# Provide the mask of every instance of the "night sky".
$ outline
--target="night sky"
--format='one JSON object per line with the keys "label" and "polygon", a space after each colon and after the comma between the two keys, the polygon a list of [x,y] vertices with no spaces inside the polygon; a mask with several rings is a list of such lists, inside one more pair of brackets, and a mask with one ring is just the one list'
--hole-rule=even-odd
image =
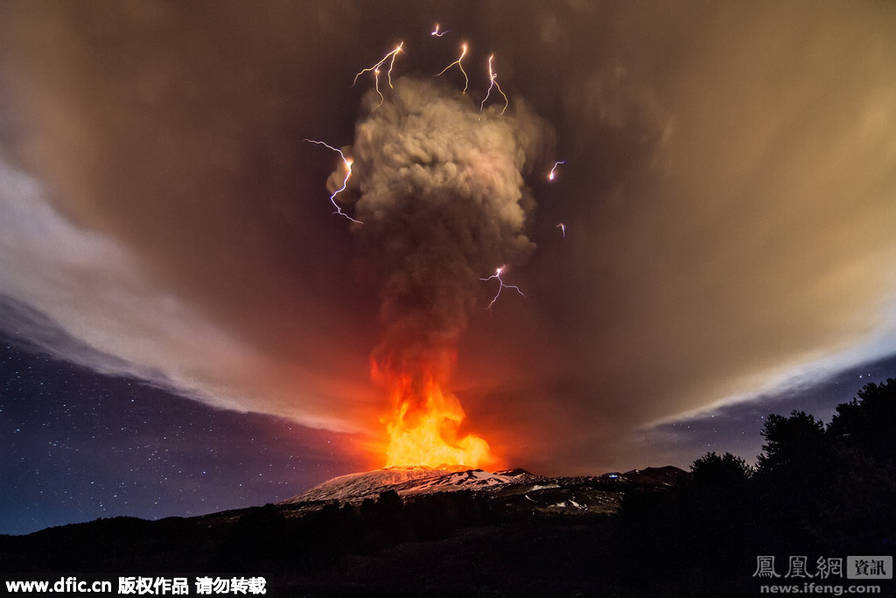
{"label": "night sky", "polygon": [[0,346],[0,479],[4,480],[0,503],[0,533],[25,533],[54,525],[120,515],[150,518],[193,515],[284,500],[303,489],[350,470],[363,468],[363,461],[349,459],[333,449],[341,443],[340,435],[310,429],[280,418],[210,408],[133,379],[106,376],[20,347],[20,339],[3,337]]}
{"label": "night sky", "polygon": [[870,383],[881,383],[896,376],[896,354],[887,358],[840,371],[827,378],[812,378],[783,392],[762,394],[752,400],[720,408],[709,413],[656,426],[645,434],[644,441],[668,456],[668,462],[681,465],[691,463],[696,457],[710,451],[735,453],[753,464],[763,442],[760,432],[769,413],[788,415],[794,410],[804,411],[829,424],[837,405],[854,400],[859,389]]}
{"label": "night sky", "polygon": [[[388,386],[371,371],[420,376],[433,371],[464,408],[463,430],[485,438],[503,465],[552,474],[594,473],[660,464],[685,465],[708,449],[756,456],[763,416],[803,408],[825,419],[866,382],[896,376],[896,88],[896,8],[889,3],[523,2],[271,2],[4,3],[0,8],[0,472],[0,532],[22,532],[105,515],[184,515],[279,500],[333,475],[382,465]],[[325,140],[355,160],[351,178],[338,201],[364,225],[334,215],[327,197],[343,183],[344,165],[335,152],[303,139]],[[381,106],[370,74],[351,80],[402,41],[391,88],[380,75]],[[526,294],[504,293],[490,310],[496,266]],[[495,95],[483,106],[490,54],[509,108]],[[465,42],[469,91],[458,69],[434,78]],[[546,175],[558,159],[566,161],[553,182]],[[430,36],[435,21],[447,35]]]}

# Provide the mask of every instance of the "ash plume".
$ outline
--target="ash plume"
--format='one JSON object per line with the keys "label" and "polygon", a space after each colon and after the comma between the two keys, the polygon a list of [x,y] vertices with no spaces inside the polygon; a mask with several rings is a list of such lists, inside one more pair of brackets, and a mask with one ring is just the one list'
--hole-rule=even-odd
{"label": "ash plume", "polygon": [[390,99],[380,107],[371,95],[366,98],[367,113],[357,125],[355,142],[350,152],[356,162],[351,187],[356,196],[355,214],[364,224],[354,228],[367,260],[365,264],[381,285],[381,318],[386,331],[372,358],[380,370],[418,374],[424,369],[436,376],[448,374],[454,348],[483,292],[479,277],[503,263],[520,266],[536,247],[525,232],[535,203],[524,181],[549,137],[545,123],[517,99],[513,110],[502,116],[493,108],[480,113],[470,96],[431,82],[405,78],[398,81]]}

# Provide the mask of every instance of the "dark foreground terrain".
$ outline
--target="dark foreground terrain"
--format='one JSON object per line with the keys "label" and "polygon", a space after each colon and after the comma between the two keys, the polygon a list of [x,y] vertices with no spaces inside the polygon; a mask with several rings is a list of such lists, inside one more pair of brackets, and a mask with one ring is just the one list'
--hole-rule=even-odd
{"label": "dark foreground terrain", "polygon": [[[266,576],[269,595],[328,595],[643,596],[757,596],[765,580],[755,577],[758,555],[776,555],[776,583],[804,582],[787,578],[790,556],[805,555],[812,582],[849,586],[854,581],[820,574],[817,559],[896,554],[896,379],[884,385],[867,385],[853,402],[841,405],[827,426],[804,413],[769,417],[763,431],[766,442],[755,469],[736,456],[711,453],[696,461],[688,474],[670,467],[593,477],[548,479],[512,471],[513,482],[486,489],[400,495],[392,489],[364,499],[284,503],[187,519],[173,518],[152,522],[129,518],[115,518],[49,529],[22,537],[0,536],[0,572],[8,579],[94,573],[96,578],[116,579],[120,575],[227,575]],[[894,595],[894,580],[879,580],[880,595]]]}

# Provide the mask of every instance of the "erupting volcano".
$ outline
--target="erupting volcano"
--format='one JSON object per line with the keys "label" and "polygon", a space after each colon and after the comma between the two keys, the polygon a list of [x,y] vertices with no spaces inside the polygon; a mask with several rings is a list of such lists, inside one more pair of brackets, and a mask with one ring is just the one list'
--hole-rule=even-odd
{"label": "erupting volcano", "polygon": [[363,251],[363,273],[376,281],[380,289],[380,315],[384,334],[371,355],[371,377],[387,394],[389,410],[381,419],[387,437],[383,445],[386,466],[493,466],[498,461],[484,438],[466,430],[465,411],[449,386],[461,337],[467,329],[472,314],[489,303],[479,277],[499,264],[522,264],[536,247],[525,233],[535,203],[523,180],[540,160],[547,125],[518,100],[506,113],[493,106],[480,111],[470,97],[437,82],[404,78],[397,80],[384,103],[374,91],[364,98],[366,114],[357,125],[354,143],[342,151],[352,159],[352,177],[339,168],[328,180],[332,192],[348,186],[338,199],[353,206],[357,221],[350,226]]}

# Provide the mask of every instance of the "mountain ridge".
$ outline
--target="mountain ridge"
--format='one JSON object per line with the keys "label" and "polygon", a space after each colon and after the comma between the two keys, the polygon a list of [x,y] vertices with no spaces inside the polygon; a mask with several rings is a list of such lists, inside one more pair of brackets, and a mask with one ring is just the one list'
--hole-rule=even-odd
{"label": "mountain ridge", "polygon": [[592,500],[577,501],[571,491],[575,488],[601,503],[615,487],[636,484],[669,486],[687,474],[675,466],[651,467],[623,472],[610,472],[596,476],[560,477],[539,476],[523,469],[508,469],[491,472],[476,468],[453,467],[449,468],[409,467],[390,467],[338,476],[278,503],[285,507],[295,507],[323,502],[354,503],[378,497],[381,493],[391,491],[407,500],[419,495],[461,491],[484,492],[492,494],[518,495],[533,503],[538,502],[530,494],[551,490],[560,490],[569,497],[544,506],[564,506],[571,504],[581,510],[599,506]]}

